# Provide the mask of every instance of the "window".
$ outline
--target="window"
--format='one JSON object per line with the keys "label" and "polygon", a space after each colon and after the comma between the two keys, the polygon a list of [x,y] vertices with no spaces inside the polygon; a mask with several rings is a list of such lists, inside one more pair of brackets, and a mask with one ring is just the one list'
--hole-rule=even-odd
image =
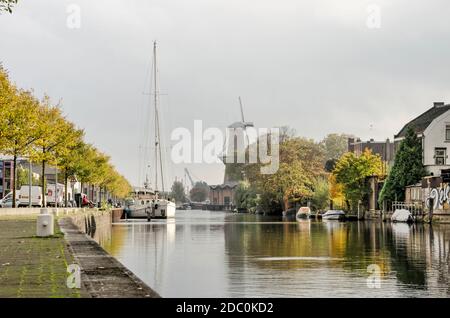
{"label": "window", "polygon": [[450,124],[447,124],[446,127],[445,135],[446,141],[450,141]]}
{"label": "window", "polygon": [[438,165],[445,165],[446,157],[446,148],[435,148],[435,164]]}

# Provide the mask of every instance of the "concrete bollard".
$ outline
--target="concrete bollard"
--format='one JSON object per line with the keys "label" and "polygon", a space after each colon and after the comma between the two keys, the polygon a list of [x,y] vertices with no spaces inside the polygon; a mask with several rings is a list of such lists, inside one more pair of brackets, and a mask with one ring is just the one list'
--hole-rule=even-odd
{"label": "concrete bollard", "polygon": [[44,208],[40,210],[40,215],[37,216],[37,218],[36,235],[39,237],[46,237],[54,235],[54,217],[53,215],[49,213],[48,209]]}
{"label": "concrete bollard", "polygon": [[53,208],[52,212],[54,216],[56,216],[57,217],[59,213],[59,209],[57,208]]}

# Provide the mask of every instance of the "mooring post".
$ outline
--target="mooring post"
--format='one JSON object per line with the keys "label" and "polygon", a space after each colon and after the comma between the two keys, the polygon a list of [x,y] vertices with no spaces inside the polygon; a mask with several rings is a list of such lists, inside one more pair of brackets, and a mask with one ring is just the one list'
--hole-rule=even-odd
{"label": "mooring post", "polygon": [[364,215],[362,209],[362,201],[360,200],[358,200],[357,211],[357,219],[360,220],[364,219]]}
{"label": "mooring post", "polygon": [[429,222],[431,225],[433,215],[434,203],[434,198],[429,198]]}

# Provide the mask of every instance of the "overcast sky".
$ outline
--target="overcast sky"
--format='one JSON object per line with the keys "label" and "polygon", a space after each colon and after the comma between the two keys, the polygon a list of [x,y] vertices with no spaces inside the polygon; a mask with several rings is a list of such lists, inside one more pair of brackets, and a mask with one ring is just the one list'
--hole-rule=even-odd
{"label": "overcast sky", "polygon": [[[362,138],[391,139],[405,123],[430,107],[434,101],[450,101],[450,21],[448,17],[450,2],[443,0],[430,1],[416,0],[350,0],[344,1],[326,0],[306,1],[292,0],[172,0],[153,1],[135,0],[92,0],[86,1],[20,0],[12,15],[0,15],[0,60],[18,86],[34,90],[38,97],[46,93],[56,102],[60,100],[66,116],[86,131],[86,139],[111,156],[113,164],[135,185],[144,178],[139,171],[139,145],[144,143],[142,136],[149,102],[149,65],[152,54],[152,40],[158,41],[161,100],[166,146],[170,149],[170,132],[177,127],[192,128],[194,119],[202,119],[205,126],[223,128],[240,118],[238,95],[243,97],[246,120],[254,122],[257,127],[292,126],[300,135],[320,140],[328,133],[337,132],[351,133]],[[192,175],[209,183],[220,183],[224,177],[222,165],[189,165]],[[73,3],[81,7],[81,28],[73,29],[67,27],[67,6]],[[168,186],[175,176],[183,177],[184,164],[166,166]],[[380,9],[380,28],[368,28],[374,13],[369,4],[376,4]]]}

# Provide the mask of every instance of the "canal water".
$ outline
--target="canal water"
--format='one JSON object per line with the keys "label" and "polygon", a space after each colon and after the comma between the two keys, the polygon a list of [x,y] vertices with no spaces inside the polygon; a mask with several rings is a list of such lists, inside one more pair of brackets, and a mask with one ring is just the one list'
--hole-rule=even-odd
{"label": "canal water", "polygon": [[111,254],[164,297],[450,297],[450,225],[414,225],[385,223],[376,221],[352,222],[304,220],[300,221],[254,215],[190,210],[178,211],[174,220],[162,221],[131,221],[113,224],[111,228],[96,234],[97,240]]}

